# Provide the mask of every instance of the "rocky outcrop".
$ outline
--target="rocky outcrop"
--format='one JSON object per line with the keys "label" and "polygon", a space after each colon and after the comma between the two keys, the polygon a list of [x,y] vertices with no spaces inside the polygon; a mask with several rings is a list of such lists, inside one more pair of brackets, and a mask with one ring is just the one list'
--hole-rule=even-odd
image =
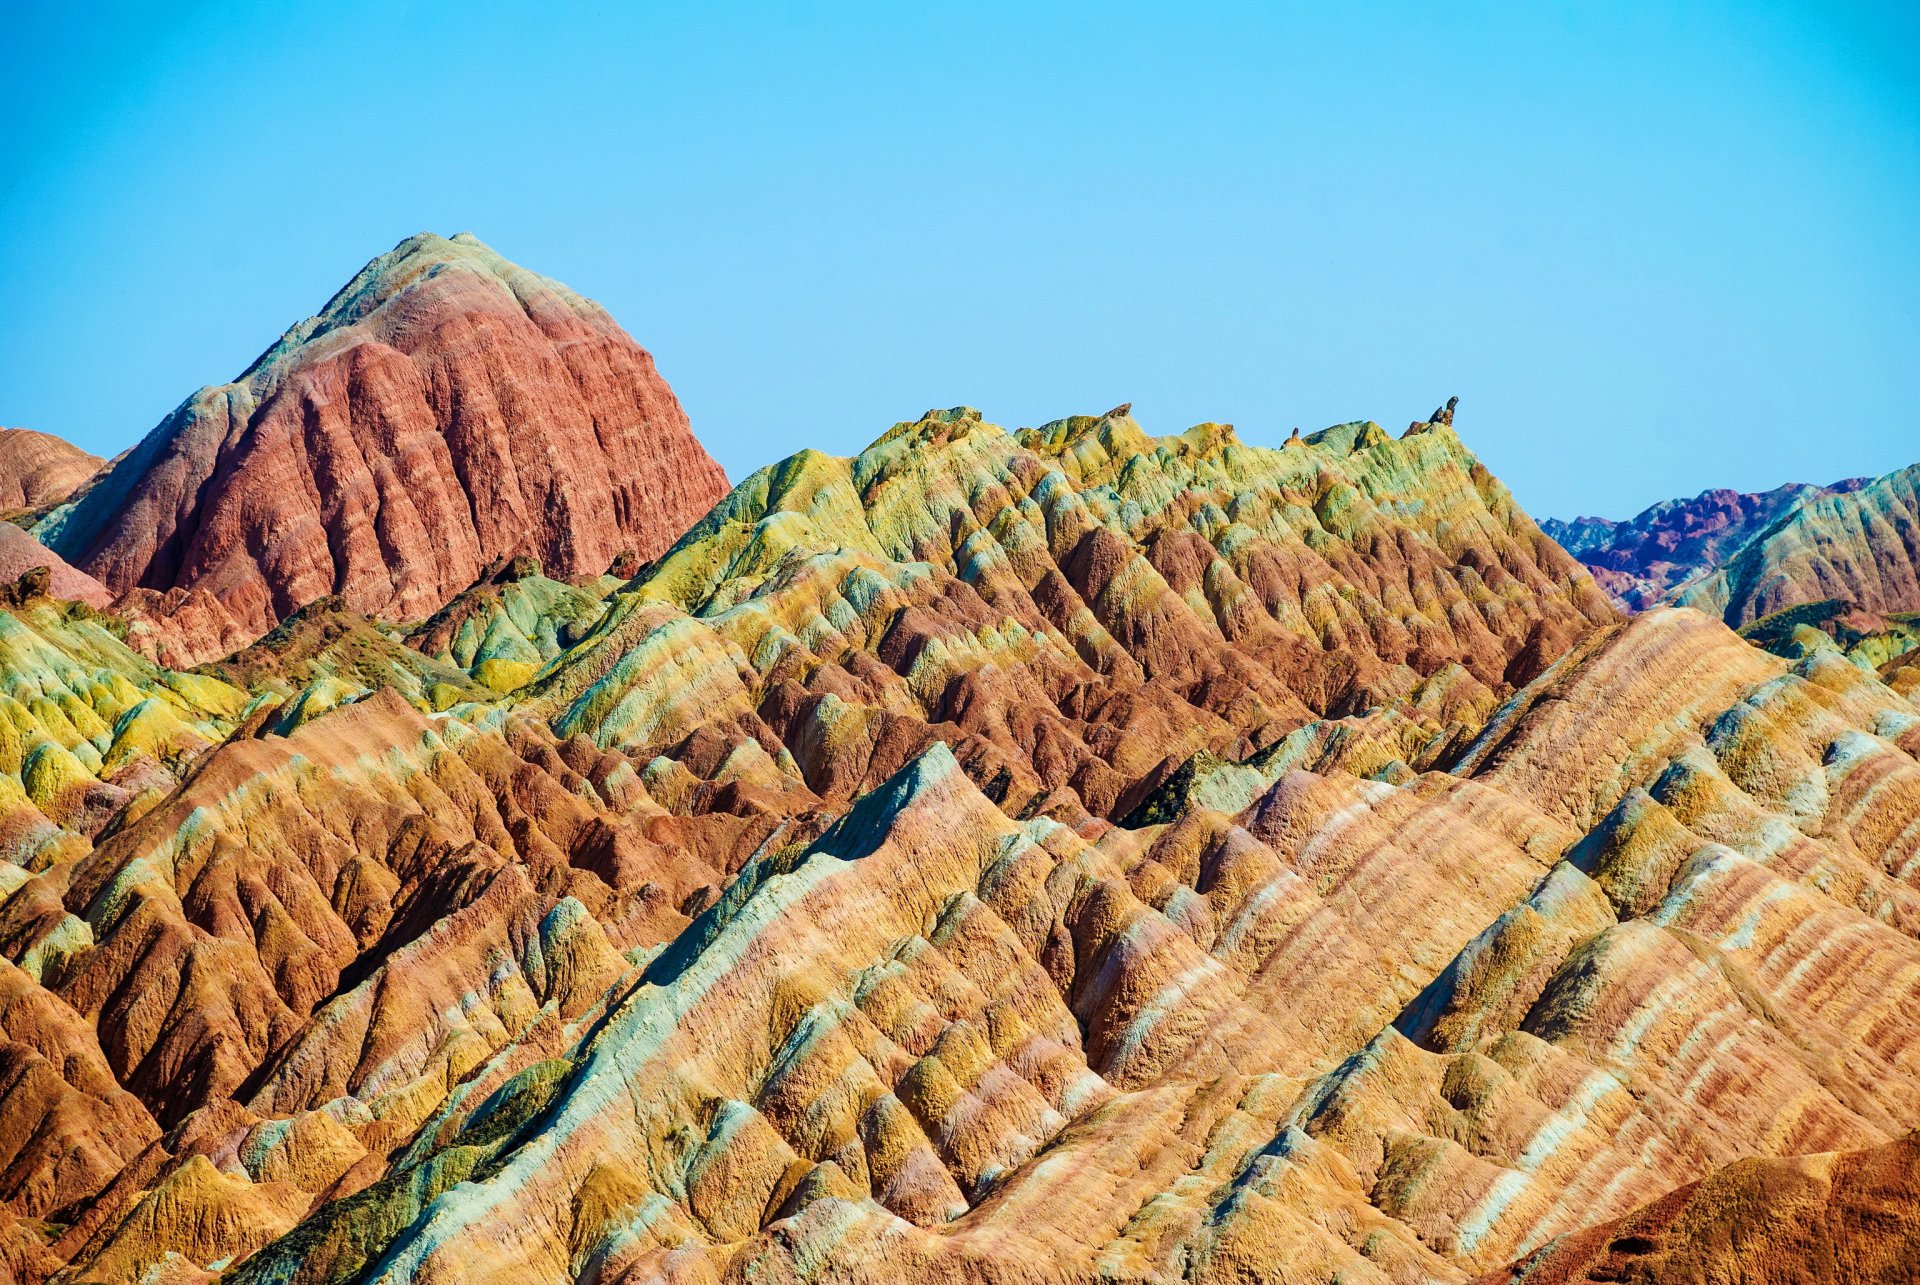
{"label": "rocky outcrop", "polygon": [[22,513],[49,508],[69,498],[100,471],[105,461],[53,435],[22,428],[0,428],[0,513]]}
{"label": "rocky outcrop", "polygon": [[43,545],[25,530],[11,523],[0,522],[0,583],[10,583],[37,569],[45,569],[47,576],[42,592],[67,600],[83,602],[95,608],[106,608],[113,600],[113,595],[94,578],[78,570]]}
{"label": "rocky outcrop", "polygon": [[544,665],[585,637],[607,612],[607,595],[621,586],[622,577],[608,576],[576,586],[546,578],[526,559],[518,559],[495,568],[422,625],[407,641],[426,655],[457,665],[478,681],[500,692],[512,692],[533,678]]}
{"label": "rocky outcrop", "polygon": [[336,594],[356,610],[398,620],[425,618],[466,587],[496,558],[528,554],[559,579],[601,574],[623,550],[657,554],[725,492],[725,477],[690,433],[684,413],[647,354],[599,307],[559,285],[514,266],[465,233],[450,240],[422,234],[373,261],[317,315],[292,328],[237,381],[195,393],[71,507],[51,515],[37,530],[48,546],[119,593],[206,590],[251,638],[313,600]]}
{"label": "rocky outcrop", "polygon": [[128,644],[142,655],[169,667],[184,669],[231,655],[255,639],[253,632],[239,622],[207,588],[198,586],[192,589],[173,588],[164,592],[145,588],[130,589],[114,601],[112,611],[129,623]]}

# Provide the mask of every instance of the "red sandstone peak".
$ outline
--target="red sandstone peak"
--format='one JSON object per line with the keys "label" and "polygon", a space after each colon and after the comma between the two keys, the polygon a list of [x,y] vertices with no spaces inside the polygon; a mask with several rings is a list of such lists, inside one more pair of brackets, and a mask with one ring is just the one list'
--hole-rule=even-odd
{"label": "red sandstone peak", "polygon": [[724,473],[692,436],[685,413],[647,354],[599,305],[507,261],[466,232],[449,239],[421,233],[371,262],[317,314],[293,327],[232,384],[202,389],[173,412],[74,506],[39,531],[50,547],[116,592],[204,588],[254,636],[308,602],[336,593],[358,611],[400,618],[423,618],[455,595],[496,558],[528,553],[558,579],[600,573],[625,549],[654,557],[727,491]]}

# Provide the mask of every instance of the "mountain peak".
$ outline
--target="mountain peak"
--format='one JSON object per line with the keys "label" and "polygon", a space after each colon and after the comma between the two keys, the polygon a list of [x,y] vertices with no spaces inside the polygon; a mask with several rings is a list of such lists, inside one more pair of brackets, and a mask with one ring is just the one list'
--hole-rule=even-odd
{"label": "mountain peak", "polygon": [[694,439],[682,408],[646,353],[602,308],[563,285],[513,264],[472,235],[420,233],[371,260],[315,314],[292,326],[234,382],[202,389],[165,419],[73,508],[50,519],[39,532],[50,547],[115,590],[206,587],[246,632],[257,635],[311,600],[337,593],[356,609],[411,620],[431,614],[498,558],[528,553],[563,579],[600,573],[624,549],[655,555],[726,490],[724,474]]}

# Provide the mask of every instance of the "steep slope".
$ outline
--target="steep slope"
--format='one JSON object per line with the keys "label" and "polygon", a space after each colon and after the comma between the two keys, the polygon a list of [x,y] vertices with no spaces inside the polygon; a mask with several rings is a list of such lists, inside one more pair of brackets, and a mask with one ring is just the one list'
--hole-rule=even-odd
{"label": "steep slope", "polygon": [[1645,610],[1665,600],[1673,592],[1712,571],[1755,536],[1807,499],[1854,491],[1870,479],[1850,479],[1825,487],[1793,482],[1763,493],[1741,493],[1726,489],[1712,489],[1690,499],[1673,499],[1654,504],[1630,520],[1619,521],[1585,516],[1568,521],[1547,518],[1540,523],[1543,530],[1593,571],[1604,587],[1631,610]]}
{"label": "steep slope", "polygon": [[0,513],[26,512],[53,506],[68,498],[100,470],[105,462],[56,436],[22,428],[0,428]]}
{"label": "steep slope", "polygon": [[1557,1239],[1512,1267],[1483,1278],[1479,1285],[1572,1285],[1595,1281],[1648,1285],[1737,1280],[1755,1285],[1902,1285],[1913,1280],[1920,1260],[1920,1134],[1911,1134],[1900,1141],[1858,1152],[1739,1162],[1623,1218]]}
{"label": "steep slope", "polygon": [[[616,991],[612,1008],[538,1074],[490,1075],[383,1179],[245,1262],[241,1281],[1033,1281],[1460,1280],[1748,1157],[1885,1147],[1920,1120],[1920,762],[1920,716],[1883,686],[1844,663],[1793,672],[1694,612],[1658,612],[1599,635],[1521,695],[1452,776],[1434,772],[1397,786],[1294,770],[1236,818],[1201,812],[1140,831],[1009,818],[974,787],[944,744],[921,753],[818,838],[756,859],[718,904]],[[1856,1220],[1852,1262],[1886,1258],[1889,1228]]]}
{"label": "steep slope", "polygon": [[948,742],[981,782],[1012,808],[1072,807],[1099,817],[1123,815],[1167,773],[1201,750],[1236,759],[1271,745],[1312,717],[1394,708],[1407,762],[1427,762],[1473,731],[1503,695],[1612,613],[1588,576],[1533,525],[1445,425],[1394,439],[1372,424],[1348,425],[1278,449],[1250,448],[1218,424],[1155,440],[1121,411],[1009,434],[964,407],[900,424],[852,461],[805,452],[749,477],[613,604],[591,634],[524,689],[560,730],[651,756],[698,728],[789,756],[810,790],[843,799],[876,785],[934,739]]}
{"label": "steep slope", "polygon": [[725,492],[725,477],[690,434],[685,415],[648,356],[596,305],[555,283],[515,267],[466,233],[448,240],[423,233],[373,261],[317,315],[292,328],[234,383],[201,390],[170,415],[72,507],[55,513],[37,530],[46,545],[114,590],[206,590],[247,637],[258,637],[301,605],[334,594],[359,611],[399,619],[424,618],[467,587],[493,559],[527,553],[561,579],[600,574],[623,550],[656,555]]}

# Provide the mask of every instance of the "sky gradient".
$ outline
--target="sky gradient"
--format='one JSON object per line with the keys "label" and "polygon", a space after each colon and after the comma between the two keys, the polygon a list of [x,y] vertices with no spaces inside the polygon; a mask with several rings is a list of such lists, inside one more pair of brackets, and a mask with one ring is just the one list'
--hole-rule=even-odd
{"label": "sky gradient", "polygon": [[51,430],[103,455],[129,446],[200,385],[227,381],[375,256],[414,231],[471,231],[513,260],[599,299],[652,353],[732,478],[805,446],[849,453],[924,408],[968,403],[1010,427],[1130,402],[1150,432],[1221,419],[1258,443],[1360,417],[1397,431],[1456,393],[1463,437],[1538,516],[1627,515],[1665,496],[1884,472],[1920,460],[1920,6],[1830,3],[1202,5],[581,5],[401,4],[91,6],[15,1],[0,8],[0,423]]}

